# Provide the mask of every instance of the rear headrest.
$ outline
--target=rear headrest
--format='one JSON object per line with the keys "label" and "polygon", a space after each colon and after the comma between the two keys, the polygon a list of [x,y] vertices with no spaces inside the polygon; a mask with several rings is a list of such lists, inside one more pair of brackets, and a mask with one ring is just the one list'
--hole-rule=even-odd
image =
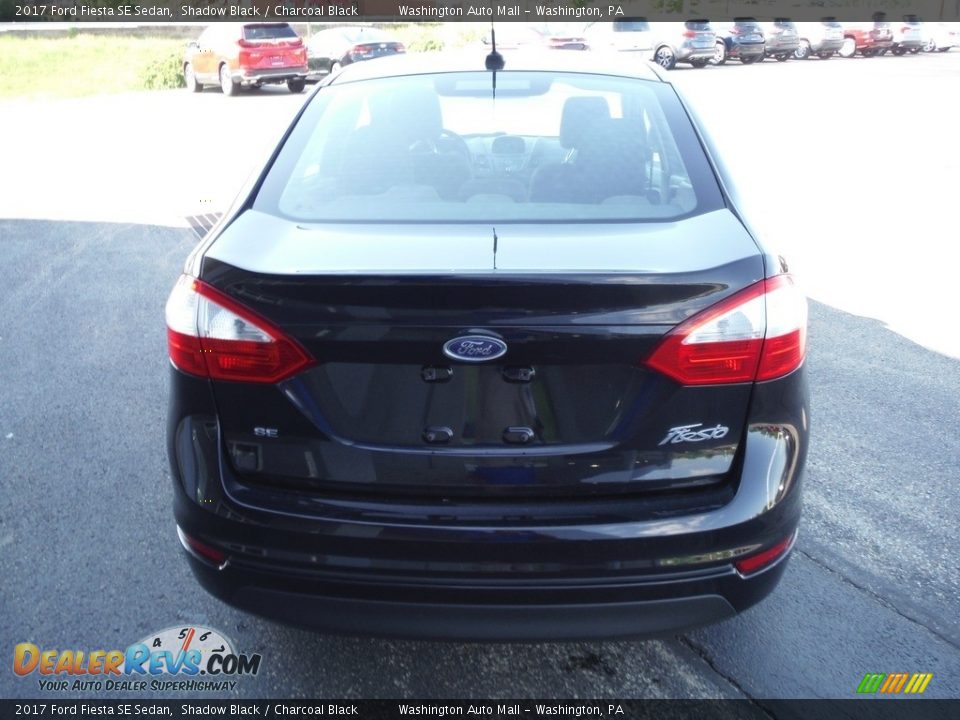
{"label": "rear headrest", "polygon": [[565,101],[562,113],[560,129],[560,143],[564,148],[571,149],[579,147],[587,133],[596,125],[610,118],[609,106],[605,98],[596,96],[583,96],[581,97],[571,97]]}
{"label": "rear headrest", "polygon": [[441,136],[443,124],[440,100],[433,88],[429,86],[409,87],[394,94],[390,103],[390,121],[408,141],[425,140],[435,140]]}
{"label": "rear headrest", "polygon": [[610,118],[597,121],[591,125],[591,132],[585,135],[578,149],[578,163],[597,153],[608,155],[605,159],[613,164],[623,163],[640,165],[649,159],[643,123],[637,120],[621,118]]}

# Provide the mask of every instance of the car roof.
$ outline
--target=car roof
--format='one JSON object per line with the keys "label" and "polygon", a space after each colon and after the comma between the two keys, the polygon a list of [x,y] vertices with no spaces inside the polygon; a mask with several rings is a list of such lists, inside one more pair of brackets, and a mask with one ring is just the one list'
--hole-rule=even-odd
{"label": "car roof", "polygon": [[[534,71],[597,74],[665,82],[664,78],[658,74],[652,64],[638,60],[636,56],[613,52],[561,50],[530,51],[526,50],[503,50],[504,69],[497,72]],[[485,59],[490,50],[486,45],[471,49],[451,52],[404,53],[352,64],[343,69],[332,81],[333,83],[412,75],[460,72],[485,71]]]}

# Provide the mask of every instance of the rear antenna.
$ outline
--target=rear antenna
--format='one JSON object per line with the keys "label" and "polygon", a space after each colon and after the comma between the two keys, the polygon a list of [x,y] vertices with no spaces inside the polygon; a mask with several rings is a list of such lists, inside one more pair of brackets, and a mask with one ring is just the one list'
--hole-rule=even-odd
{"label": "rear antenna", "polygon": [[487,70],[492,72],[492,99],[495,103],[496,97],[496,74],[498,70],[502,70],[505,64],[503,56],[496,50],[496,43],[494,23],[491,20],[491,51],[486,57],[485,62],[485,66]]}
{"label": "rear antenna", "polygon": [[485,62],[485,66],[487,70],[495,72],[504,68],[504,57],[497,51],[496,46],[495,28],[493,22],[491,22],[491,51],[486,57]]}

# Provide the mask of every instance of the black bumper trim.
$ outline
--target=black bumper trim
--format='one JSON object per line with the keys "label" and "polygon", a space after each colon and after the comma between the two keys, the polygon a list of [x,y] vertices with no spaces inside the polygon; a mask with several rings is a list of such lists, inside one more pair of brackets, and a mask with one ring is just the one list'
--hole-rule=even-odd
{"label": "black bumper trim", "polygon": [[263,609],[282,607],[289,617],[295,617],[297,624],[315,630],[340,634],[405,637],[436,640],[505,642],[510,641],[570,641],[592,639],[647,637],[679,631],[729,618],[736,614],[734,608],[722,597],[713,595],[666,600],[608,604],[531,606],[507,605],[497,606],[399,603],[311,596],[258,588],[243,588],[235,594],[233,605],[257,614],[273,614]]}
{"label": "black bumper trim", "polygon": [[[673,598],[619,602],[577,603],[504,603],[474,604],[445,602],[385,600],[296,592],[247,583],[229,571],[222,573],[190,557],[190,564],[200,584],[214,596],[240,609],[285,623],[330,634],[454,641],[525,642],[644,638],[671,634],[733,617],[738,612],[725,597],[715,594],[703,594]],[[503,600],[511,599],[508,591]]]}

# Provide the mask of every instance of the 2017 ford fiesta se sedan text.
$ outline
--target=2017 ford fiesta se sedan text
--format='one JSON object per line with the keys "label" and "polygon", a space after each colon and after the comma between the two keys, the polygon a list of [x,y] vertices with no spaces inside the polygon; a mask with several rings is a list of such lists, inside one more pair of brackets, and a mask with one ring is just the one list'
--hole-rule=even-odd
{"label": "2017 ford fiesta se sedan text", "polygon": [[227,603],[264,616],[328,632],[470,640],[550,640],[650,636],[726,619],[764,598],[777,584],[796,538],[809,418],[805,380],[806,302],[783,263],[757,240],[739,211],[733,188],[706,135],[673,87],[652,68],[603,57],[505,56],[505,68],[487,71],[482,55],[401,56],[358,64],[324,79],[217,229],[192,254],[165,307],[172,371],[168,434],[178,534],[201,586]]}

